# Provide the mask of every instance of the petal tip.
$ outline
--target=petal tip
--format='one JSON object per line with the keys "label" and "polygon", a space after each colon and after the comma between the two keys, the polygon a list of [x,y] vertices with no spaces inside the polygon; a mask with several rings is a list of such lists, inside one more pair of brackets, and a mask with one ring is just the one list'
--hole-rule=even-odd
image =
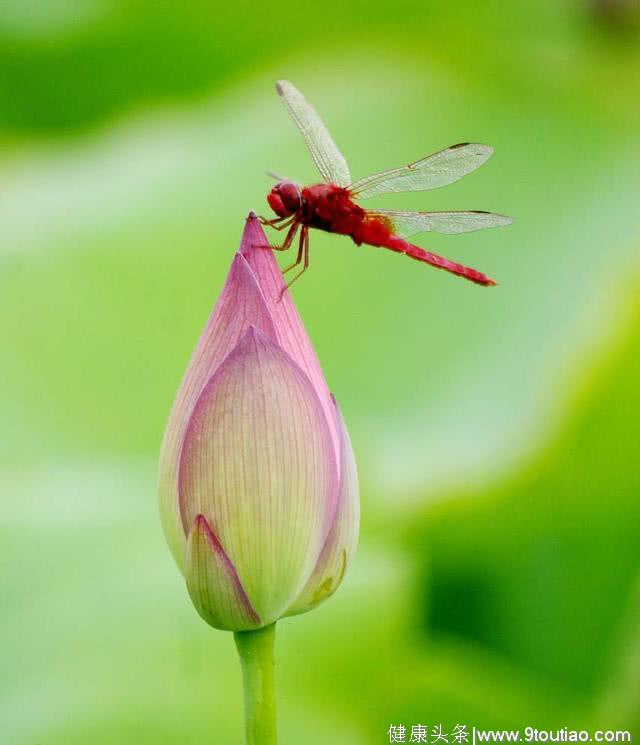
{"label": "petal tip", "polygon": [[[239,252],[247,259],[255,248],[261,246],[268,245],[268,240],[257,217],[256,213],[252,210],[248,215],[245,221],[245,225],[240,244]],[[271,252],[260,252],[268,254]]]}
{"label": "petal tip", "polygon": [[244,347],[249,344],[261,342],[263,343],[269,339],[258,327],[251,323],[244,332],[238,343],[238,347]]}
{"label": "petal tip", "polygon": [[246,592],[235,567],[205,515],[199,513],[194,519],[187,543],[188,559],[187,585],[193,601],[200,615],[214,627],[229,630],[244,630],[258,628],[263,625],[262,620],[254,608]]}

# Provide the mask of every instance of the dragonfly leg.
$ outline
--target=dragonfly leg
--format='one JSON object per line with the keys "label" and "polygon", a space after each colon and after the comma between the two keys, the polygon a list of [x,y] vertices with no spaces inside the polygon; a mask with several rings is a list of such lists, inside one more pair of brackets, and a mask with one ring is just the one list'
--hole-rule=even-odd
{"label": "dragonfly leg", "polygon": [[267,245],[254,244],[253,248],[265,249],[270,250],[285,251],[289,249],[298,230],[299,226],[298,222],[295,221],[290,224],[289,230],[282,245],[281,246],[266,244]]}
{"label": "dragonfly leg", "polygon": [[288,227],[297,219],[295,215],[290,218],[276,218],[269,220],[263,217],[258,218],[260,223],[267,226],[271,227],[279,231],[284,229]]}
{"label": "dragonfly leg", "polygon": [[275,227],[276,225],[284,220],[284,218],[280,217],[269,219],[263,216],[259,216],[257,220],[261,223],[259,224]]}
{"label": "dragonfly leg", "polygon": [[[285,291],[297,280],[302,276],[309,266],[309,231],[308,226],[304,225],[302,229],[300,237],[299,258],[303,252],[304,254],[304,262],[302,270],[295,275],[285,286],[281,292],[280,297],[281,300]],[[300,258],[299,260],[290,268],[292,268],[300,263]]]}
{"label": "dragonfly leg", "polygon": [[298,250],[296,260],[289,266],[282,270],[282,273],[285,274],[300,264],[302,260],[304,249],[305,237],[308,233],[308,226],[303,226],[299,237]]}

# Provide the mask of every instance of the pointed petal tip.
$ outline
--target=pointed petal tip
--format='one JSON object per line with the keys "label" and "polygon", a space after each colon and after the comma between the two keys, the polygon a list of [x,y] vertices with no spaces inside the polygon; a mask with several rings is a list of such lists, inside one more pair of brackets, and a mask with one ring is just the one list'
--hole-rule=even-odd
{"label": "pointed petal tip", "polygon": [[[252,210],[248,215],[245,221],[245,225],[240,244],[239,251],[247,260],[255,248],[258,246],[268,245],[268,240],[263,230],[256,213]],[[261,253],[271,253],[266,250]]]}
{"label": "pointed petal tip", "polygon": [[239,249],[235,254],[231,264],[229,273],[230,275],[235,272],[239,270],[245,270],[252,271],[245,257]]}
{"label": "pointed petal tip", "polygon": [[213,532],[207,519],[202,513],[198,513],[193,522],[191,530],[189,534],[193,531],[197,531],[201,532],[214,552],[219,552],[223,551],[222,547],[214,532]]}
{"label": "pointed petal tip", "polygon": [[244,286],[247,282],[252,289],[257,289],[259,286],[255,274],[242,250],[240,248],[235,254],[231,265],[227,281],[232,283],[235,282],[239,284],[235,286]]}
{"label": "pointed petal tip", "polygon": [[214,627],[229,630],[244,630],[262,627],[262,620],[247,595],[233,563],[227,554],[212,526],[203,514],[199,513],[195,517],[188,537],[187,550],[189,554],[187,561],[190,568],[187,575],[187,585],[193,601],[200,615]]}
{"label": "pointed petal tip", "polygon": [[200,512],[195,518],[193,527],[195,528],[204,530],[205,533],[211,533],[206,517]]}
{"label": "pointed petal tip", "polygon": [[254,324],[250,324],[245,330],[238,343],[237,347],[244,347],[249,344],[259,342],[263,343],[269,341],[268,337],[258,328]]}

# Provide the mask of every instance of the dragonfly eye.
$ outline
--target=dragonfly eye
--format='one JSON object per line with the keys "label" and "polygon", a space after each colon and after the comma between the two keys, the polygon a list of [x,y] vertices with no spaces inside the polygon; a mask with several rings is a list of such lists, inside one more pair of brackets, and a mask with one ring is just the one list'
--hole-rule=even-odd
{"label": "dragonfly eye", "polygon": [[268,195],[267,200],[272,210],[280,217],[285,217],[289,215],[278,192],[277,191],[277,187],[274,187]]}
{"label": "dragonfly eye", "polygon": [[297,212],[301,205],[302,201],[299,187],[294,182],[280,182],[275,188],[280,197],[283,204],[290,215]]}

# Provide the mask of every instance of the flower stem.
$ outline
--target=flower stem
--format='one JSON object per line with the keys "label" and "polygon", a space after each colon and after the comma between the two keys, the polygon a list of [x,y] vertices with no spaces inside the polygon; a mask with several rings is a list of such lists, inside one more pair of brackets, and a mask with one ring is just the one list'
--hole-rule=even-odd
{"label": "flower stem", "polygon": [[236,632],[234,635],[240,658],[244,684],[245,710],[246,745],[277,745],[276,726],[275,685],[275,660],[274,656],[275,624],[254,631]]}

